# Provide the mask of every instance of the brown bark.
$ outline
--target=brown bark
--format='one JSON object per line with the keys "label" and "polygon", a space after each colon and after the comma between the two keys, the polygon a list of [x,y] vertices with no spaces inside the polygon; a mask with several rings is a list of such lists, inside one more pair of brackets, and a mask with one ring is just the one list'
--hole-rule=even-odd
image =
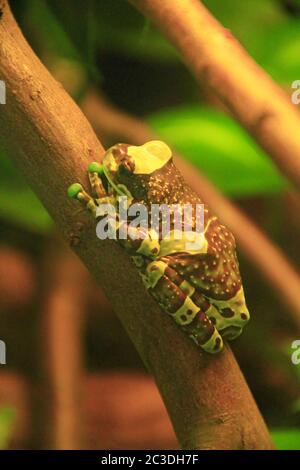
{"label": "brown bark", "polygon": [[90,279],[86,270],[71,251],[67,249],[59,238],[55,237],[48,246],[44,262],[44,270],[45,294],[42,304],[42,322],[41,335],[47,393],[46,410],[50,423],[47,427],[45,447],[60,450],[71,450],[84,448],[85,436],[82,430],[83,410],[82,406],[83,396],[82,383],[84,376],[83,359],[84,355],[82,342],[85,311],[87,300],[87,291]]}
{"label": "brown bark", "polygon": [[260,68],[235,39],[229,30],[224,28],[209,12],[199,0],[128,0],[134,5],[157,25],[182,54],[183,58],[196,78],[200,83],[205,82],[215,94],[258,143],[272,158],[286,176],[300,188],[300,141],[298,137],[300,125],[300,116],[298,111],[278,85]]}
{"label": "brown bark", "polygon": [[0,109],[0,125],[3,141],[10,144],[11,154],[66,238],[101,285],[150,371],[153,373],[171,418],[182,448],[221,449],[270,449],[272,445],[266,427],[229,347],[217,356],[209,356],[198,349],[183,335],[170,318],[164,315],[151,297],[146,293],[138,274],[125,252],[113,241],[100,242],[95,235],[95,223],[72,201],[68,201],[66,195],[67,186],[76,180],[87,184],[86,169],[88,162],[101,158],[104,150],[85,118],[76,105],[47,71],[29,47],[11,15],[6,1],[2,0],[0,4],[3,13],[0,22],[0,76],[6,83],[8,93],[7,104]]}
{"label": "brown bark", "polygon": [[85,376],[84,385],[85,393],[84,422],[89,448],[96,450],[102,449],[119,450],[138,450],[153,449],[157,450],[170,449],[180,449],[169,418],[154,381],[148,374],[142,373],[118,371],[104,371],[99,374],[90,373]]}

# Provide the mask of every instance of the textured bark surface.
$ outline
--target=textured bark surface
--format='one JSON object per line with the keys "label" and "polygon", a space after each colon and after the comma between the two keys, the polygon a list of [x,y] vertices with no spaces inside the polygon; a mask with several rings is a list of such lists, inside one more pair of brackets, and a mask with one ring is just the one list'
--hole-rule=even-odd
{"label": "textured bark surface", "polygon": [[202,85],[203,81],[249,133],[270,156],[288,178],[300,188],[300,142],[299,138],[300,116],[297,107],[292,105],[291,101],[276,83],[258,66],[237,41],[229,30],[222,27],[203,5],[199,0],[129,0],[150,19],[154,21],[161,30],[173,43],[180,52],[195,77]]}
{"label": "textured bark surface", "polygon": [[0,21],[0,77],[7,85],[7,104],[0,108],[1,140],[9,147],[11,155],[57,224],[66,239],[100,283],[149,370],[153,373],[171,418],[180,443],[183,448],[220,449],[270,449],[272,445],[266,427],[236,362],[230,350],[226,347],[223,353],[213,357],[202,352],[187,338],[182,334],[170,318],[163,314],[155,302],[145,291],[137,272],[124,251],[114,242],[100,242],[95,235],[95,224],[76,203],[67,199],[66,191],[69,184],[78,180],[87,185],[86,167],[91,160],[100,160],[104,150],[83,114],[62,88],[52,77],[34,54],[23,37],[10,13],[7,3],[0,0],[2,15]]}

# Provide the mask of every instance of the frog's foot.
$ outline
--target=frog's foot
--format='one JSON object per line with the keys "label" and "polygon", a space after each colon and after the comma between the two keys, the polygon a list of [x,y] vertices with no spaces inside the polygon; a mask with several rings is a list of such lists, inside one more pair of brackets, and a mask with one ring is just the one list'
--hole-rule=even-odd
{"label": "frog's foot", "polygon": [[68,189],[68,196],[77,200],[82,203],[93,216],[96,217],[97,205],[95,199],[90,196],[84,189],[80,183],[73,183]]}
{"label": "frog's foot", "polygon": [[[244,294],[242,288],[238,292],[233,299],[226,301],[214,301],[216,300],[206,298],[203,294],[195,290],[195,288],[172,268],[167,265],[165,273],[168,277],[188,295],[189,295],[195,304],[202,310],[215,326],[218,331],[223,338],[228,340],[232,340],[239,336],[250,317],[248,310],[245,304]],[[163,257],[159,260],[165,260]]]}
{"label": "frog's foot", "polygon": [[205,312],[206,314],[215,325],[218,330],[224,339],[229,340],[233,340],[241,334],[242,330],[242,326],[240,323],[225,317],[223,313],[206,299],[205,300],[207,303],[207,309]]}
{"label": "frog's foot", "polygon": [[240,335],[244,327],[250,319],[250,315],[245,302],[243,288],[241,287],[234,297],[226,301],[218,301],[214,299],[210,299],[210,309],[205,312],[210,317],[212,321],[215,321],[216,326],[224,338],[231,340]]}
{"label": "frog's foot", "polygon": [[210,353],[215,353],[220,351],[224,345],[221,337],[214,325],[209,319],[199,306],[195,304],[190,296],[167,275],[173,274],[173,277],[178,274],[176,272],[170,273],[168,265],[159,259],[149,264],[143,277],[144,282],[149,292],[157,301],[164,311],[168,313],[191,339],[204,350]]}
{"label": "frog's foot", "polygon": [[96,199],[91,196],[85,190],[80,183],[75,183],[71,185],[68,189],[68,193],[69,197],[74,198],[80,201],[88,210],[95,218],[99,201],[105,200],[106,193],[101,180],[101,176],[103,172],[102,165],[96,162],[94,162],[89,165],[88,170],[89,178],[91,187],[93,192],[96,196]]}

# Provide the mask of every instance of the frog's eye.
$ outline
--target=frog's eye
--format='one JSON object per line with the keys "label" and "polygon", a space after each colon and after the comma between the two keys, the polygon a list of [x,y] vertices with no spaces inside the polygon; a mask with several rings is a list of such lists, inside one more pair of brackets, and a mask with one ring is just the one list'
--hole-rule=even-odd
{"label": "frog's eye", "polygon": [[114,159],[117,164],[119,169],[121,172],[132,173],[134,172],[135,166],[134,162],[131,156],[127,154],[127,145],[125,148],[123,144],[120,144],[114,148],[112,152]]}
{"label": "frog's eye", "polygon": [[126,174],[130,173],[134,173],[135,166],[134,161],[129,157],[127,156],[119,162],[119,169],[122,173],[126,173]]}

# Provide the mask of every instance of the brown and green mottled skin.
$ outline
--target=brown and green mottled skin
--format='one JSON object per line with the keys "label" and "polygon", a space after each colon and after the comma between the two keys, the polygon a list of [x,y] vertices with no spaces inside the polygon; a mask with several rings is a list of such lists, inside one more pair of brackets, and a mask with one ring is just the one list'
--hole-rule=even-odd
{"label": "brown and green mottled skin", "polygon": [[[204,231],[203,246],[198,250],[186,250],[183,245],[179,245],[174,242],[166,244],[162,235],[163,217],[160,212],[158,238],[154,241],[152,232],[145,233],[144,229],[139,229],[140,239],[118,240],[132,256],[141,274],[148,292],[155,298],[160,305],[193,340],[205,350],[212,353],[220,351],[223,345],[223,338],[232,339],[240,334],[242,329],[249,319],[249,314],[245,301],[235,248],[235,241],[233,235],[204,204]],[[153,141],[137,147],[119,143],[107,151],[103,161],[104,175],[102,179],[107,194],[114,199],[119,187],[130,195],[130,204],[139,203],[147,207],[150,221],[152,204],[167,205],[170,211],[171,217],[171,231],[173,227],[173,204],[183,207],[186,203],[192,205],[192,216],[190,220],[192,231],[196,231],[196,206],[203,203],[199,197],[187,184],[173,162],[170,149],[163,142]],[[90,176],[92,187],[99,183],[99,176],[93,171]],[[95,199],[95,205],[101,204],[102,197]]]}

